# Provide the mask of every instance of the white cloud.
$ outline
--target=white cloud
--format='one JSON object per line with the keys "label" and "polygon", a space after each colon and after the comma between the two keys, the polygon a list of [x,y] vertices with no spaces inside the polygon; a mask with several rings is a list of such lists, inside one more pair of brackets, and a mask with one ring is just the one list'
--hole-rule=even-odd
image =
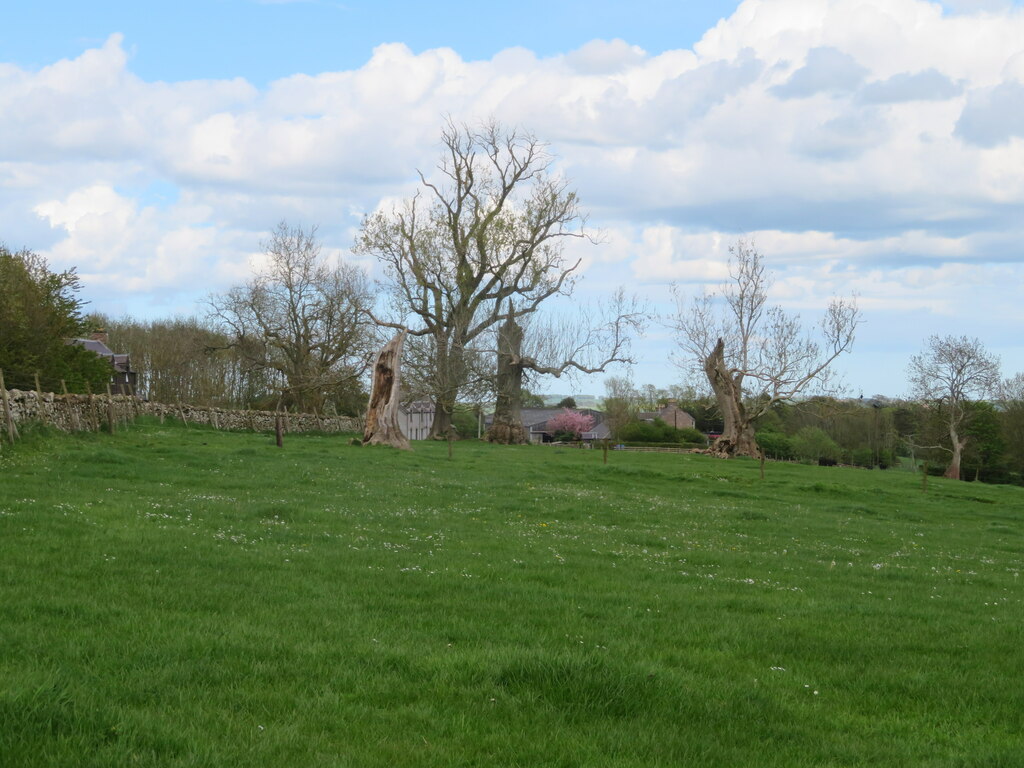
{"label": "white cloud", "polygon": [[[151,84],[134,75],[120,35],[76,58],[31,71],[0,63],[0,233],[9,244],[34,246],[59,263],[78,266],[90,285],[115,284],[139,293],[187,291],[196,281],[214,288],[241,278],[261,236],[280,219],[320,226],[327,248],[346,250],[362,212],[412,193],[416,169],[433,172],[443,116],[470,121],[493,116],[548,139],[606,244],[571,243],[594,280],[605,286],[629,279],[654,292],[670,280],[709,284],[721,278],[728,245],[739,233],[750,232],[781,271],[779,287],[795,303],[812,303],[836,288],[855,286],[867,305],[957,313],[969,311],[953,289],[942,291],[943,279],[969,285],[991,305],[999,305],[1021,258],[1019,210],[1024,201],[1024,112],[1024,10],[999,4],[941,4],[919,0],[746,0],[692,49],[651,55],[623,40],[597,41],[549,59],[515,47],[482,61],[468,61],[449,48],[413,53],[404,43],[381,44],[361,68],[339,72],[295,74],[260,89],[242,79]],[[156,206],[141,193],[155,183],[177,188],[174,201]]]}

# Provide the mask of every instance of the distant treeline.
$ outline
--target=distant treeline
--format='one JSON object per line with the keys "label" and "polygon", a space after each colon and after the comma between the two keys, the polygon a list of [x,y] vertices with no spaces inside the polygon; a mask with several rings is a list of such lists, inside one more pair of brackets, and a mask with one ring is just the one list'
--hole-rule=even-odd
{"label": "distant treeline", "polygon": [[[196,317],[146,321],[129,318],[113,319],[93,314],[90,318],[91,325],[106,330],[110,349],[129,354],[132,368],[138,375],[137,395],[157,402],[182,403],[236,409],[275,410],[280,399],[282,407],[291,407],[294,403],[287,390],[287,380],[283,374],[265,366],[253,365],[250,357],[222,331],[209,322]],[[365,408],[366,394],[359,382],[348,380],[343,385],[326,388],[316,410],[353,416],[361,414]]]}

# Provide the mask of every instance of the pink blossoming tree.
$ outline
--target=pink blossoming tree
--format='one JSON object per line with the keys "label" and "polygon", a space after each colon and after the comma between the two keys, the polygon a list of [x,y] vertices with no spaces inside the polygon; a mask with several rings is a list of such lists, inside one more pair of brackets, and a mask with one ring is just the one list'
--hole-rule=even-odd
{"label": "pink blossoming tree", "polygon": [[547,423],[547,431],[556,436],[567,436],[577,441],[582,433],[590,431],[594,425],[594,417],[566,408],[562,412],[551,419]]}

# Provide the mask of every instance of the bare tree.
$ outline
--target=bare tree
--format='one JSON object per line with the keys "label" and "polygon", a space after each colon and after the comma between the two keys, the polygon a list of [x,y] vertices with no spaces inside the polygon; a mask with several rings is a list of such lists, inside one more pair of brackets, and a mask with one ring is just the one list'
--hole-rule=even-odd
{"label": "bare tree", "polygon": [[765,268],[762,256],[751,243],[741,240],[730,249],[729,282],[717,293],[707,293],[692,299],[676,292],[677,310],[667,323],[675,330],[685,358],[684,365],[702,371],[715,396],[725,427],[711,447],[711,452],[724,457],[761,455],[754,434],[755,421],[779,402],[790,401],[812,385],[826,392],[831,378],[829,367],[839,355],[850,350],[861,318],[855,299],[832,299],[820,324],[817,339],[805,330],[798,315],[790,315],[780,307],[767,305],[770,277]]}
{"label": "bare tree", "polygon": [[564,374],[591,374],[605,371],[610,365],[632,363],[630,344],[632,336],[642,332],[645,325],[646,309],[635,297],[628,297],[621,288],[595,314],[584,310],[565,316],[545,320],[534,316],[527,319],[522,327],[516,321],[514,311],[510,310],[498,336],[497,371],[495,383],[496,403],[493,421],[487,436],[488,441],[508,444],[528,442],[522,425],[521,414],[524,379],[528,374],[560,377]]}
{"label": "bare tree", "polygon": [[138,320],[127,317],[114,320],[100,316],[92,316],[93,324],[108,331],[110,346],[129,354],[133,370],[137,371],[136,394],[161,403],[183,402],[199,405],[214,405],[228,407],[250,407],[261,400],[266,400],[272,390],[271,377],[265,369],[255,370],[233,349],[225,350],[229,343],[227,336],[207,322],[194,317],[176,317],[164,320]]}
{"label": "bare tree", "polygon": [[281,222],[263,246],[269,264],[245,284],[209,298],[210,315],[229,337],[229,343],[252,368],[278,372],[285,382],[281,391],[286,400],[301,410],[320,409],[331,392],[352,385],[365,371],[375,343],[365,313],[373,299],[366,276],[358,267],[341,262],[332,266],[323,258],[315,227],[307,230]]}
{"label": "bare tree", "polygon": [[414,327],[409,336],[429,336],[432,344],[434,397],[437,408],[431,434],[435,437],[448,434],[453,407],[468,374],[467,352],[484,333],[506,321],[532,313],[551,295],[570,292],[578,264],[563,257],[562,247],[565,237],[583,237],[583,220],[575,193],[569,190],[566,181],[549,173],[552,160],[545,145],[529,134],[507,129],[492,121],[475,128],[449,121],[442,132],[443,153],[436,182],[419,173],[422,191],[393,210],[378,212],[365,218],[354,250],[375,256],[383,265],[396,319],[376,321],[385,327],[406,328],[411,315]]}
{"label": "bare tree", "polygon": [[623,377],[610,377],[605,380],[605,389],[606,395],[603,402],[603,409],[605,413],[605,420],[613,437],[617,438],[621,429],[636,418],[640,410],[641,395],[627,375]]}
{"label": "bare tree", "polygon": [[971,399],[980,399],[995,393],[999,385],[999,359],[985,350],[981,342],[976,338],[932,335],[926,342],[924,351],[920,354],[912,356],[908,369],[909,380],[913,396],[941,410],[949,437],[951,460],[943,476],[953,479],[960,479],[960,467],[963,450],[967,442],[964,427],[968,412],[967,406]]}

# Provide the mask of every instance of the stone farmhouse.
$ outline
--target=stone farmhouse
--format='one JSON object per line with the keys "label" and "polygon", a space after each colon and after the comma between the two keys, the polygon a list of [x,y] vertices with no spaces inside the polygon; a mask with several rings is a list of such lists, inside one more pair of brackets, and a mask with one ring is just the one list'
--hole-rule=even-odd
{"label": "stone farmhouse", "polygon": [[108,336],[105,332],[95,332],[88,338],[80,338],[68,339],[65,343],[81,346],[108,360],[112,369],[110,385],[113,394],[132,395],[137,393],[137,373],[131,370],[130,358],[128,354],[115,353],[107,346]]}
{"label": "stone farmhouse", "polygon": [[665,422],[668,426],[678,429],[695,428],[695,418],[687,412],[679,408],[675,399],[669,399],[665,406],[656,411],[646,412],[642,412],[638,414],[638,419],[642,421],[653,421],[658,418]]}

